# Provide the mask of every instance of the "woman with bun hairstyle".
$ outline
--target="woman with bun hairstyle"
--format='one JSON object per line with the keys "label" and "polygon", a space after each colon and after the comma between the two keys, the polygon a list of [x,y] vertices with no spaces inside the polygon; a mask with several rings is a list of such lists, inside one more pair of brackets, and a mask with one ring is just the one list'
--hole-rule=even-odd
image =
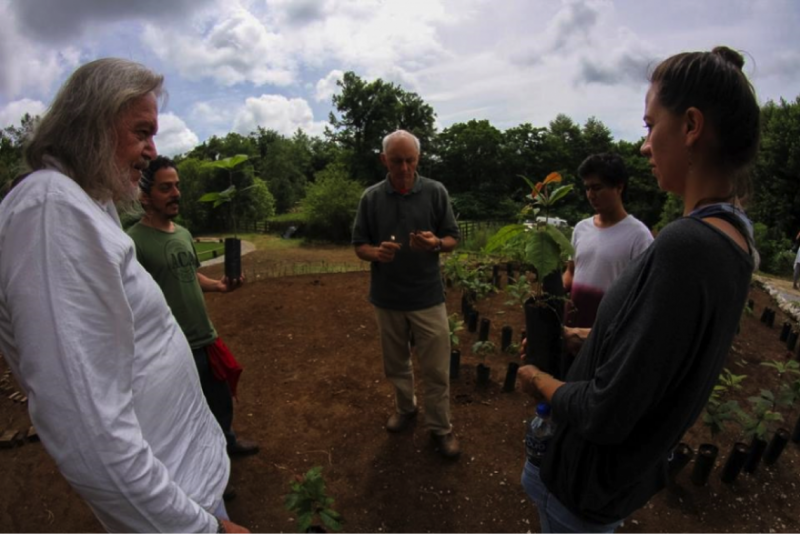
{"label": "woman with bun hairstyle", "polygon": [[521,482],[538,509],[543,532],[611,532],[666,485],[668,460],[672,450],[702,411],[723,367],[747,298],[751,276],[757,261],[751,226],[736,200],[744,194],[743,180],[758,151],[760,109],[752,87],[742,71],[743,56],[727,47],[718,47],[710,52],[681,53],[665,60],[653,70],[645,102],[644,122],[648,133],[640,152],[647,158],[660,188],[683,198],[684,216],[663,229],[648,250],[633,261],[604,296],[594,326],[563,383],[530,365],[519,369],[523,385],[529,392],[550,402],[556,430],[539,467],[527,461]]}

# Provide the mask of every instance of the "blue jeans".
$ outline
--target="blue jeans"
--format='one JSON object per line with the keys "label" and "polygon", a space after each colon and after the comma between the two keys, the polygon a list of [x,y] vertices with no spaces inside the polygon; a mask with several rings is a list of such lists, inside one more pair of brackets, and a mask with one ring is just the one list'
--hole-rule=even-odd
{"label": "blue jeans", "polygon": [[609,524],[599,524],[581,518],[570,511],[549,491],[540,479],[539,468],[528,461],[526,461],[521,480],[524,489],[537,508],[539,514],[542,533],[560,533],[575,532],[598,533],[612,533],[624,521],[622,520]]}

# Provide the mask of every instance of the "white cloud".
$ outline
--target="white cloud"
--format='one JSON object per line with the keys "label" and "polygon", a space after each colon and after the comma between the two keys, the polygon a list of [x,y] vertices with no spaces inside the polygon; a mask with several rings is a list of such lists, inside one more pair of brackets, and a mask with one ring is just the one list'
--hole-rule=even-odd
{"label": "white cloud", "polygon": [[191,35],[174,31],[168,26],[147,25],[142,39],[160,59],[168,63],[173,63],[183,77],[195,81],[210,77],[226,87],[245,82],[250,82],[258,86],[266,84],[284,86],[295,82],[297,66],[286,48],[283,36],[268,30],[263,23],[245,9],[236,8],[225,18],[215,24],[205,36]]}
{"label": "white cloud", "polygon": [[318,102],[329,101],[334,94],[338,92],[337,82],[343,79],[344,72],[340,70],[331,70],[327,76],[321,79],[316,83],[315,92],[315,100]]}
{"label": "white cloud", "polygon": [[48,95],[56,82],[63,76],[65,72],[78,64],[80,55],[76,47],[68,46],[54,49],[40,43],[30,40],[20,32],[15,15],[7,4],[0,3],[0,95],[13,99],[24,94],[28,96],[43,96]]}
{"label": "white cloud", "polygon": [[25,0],[11,3],[11,8],[15,13],[20,25],[37,40],[58,43],[74,39],[89,30],[96,30],[103,24],[129,19],[164,21],[172,25],[185,19],[187,14],[214,0],[150,0],[124,1],[70,0],[66,2],[62,0]]}
{"label": "white cloud", "polygon": [[159,153],[170,157],[187,152],[199,144],[198,136],[189,128],[182,119],[170,112],[158,115],[159,129],[156,139],[156,145]]}
{"label": "white cloud", "polygon": [[24,98],[24,99],[13,101],[0,108],[0,129],[10,126],[19,126],[21,117],[27,113],[34,117],[38,115],[42,115],[47,107],[41,101]]}
{"label": "white cloud", "polygon": [[257,98],[247,98],[244,107],[239,110],[234,120],[233,131],[246,135],[256,130],[259,126],[268,129],[274,130],[283,135],[291,137],[299,127],[309,135],[318,136],[322,135],[326,122],[314,121],[313,112],[307,101],[301,98],[289,98],[279,95],[270,95],[264,94]]}

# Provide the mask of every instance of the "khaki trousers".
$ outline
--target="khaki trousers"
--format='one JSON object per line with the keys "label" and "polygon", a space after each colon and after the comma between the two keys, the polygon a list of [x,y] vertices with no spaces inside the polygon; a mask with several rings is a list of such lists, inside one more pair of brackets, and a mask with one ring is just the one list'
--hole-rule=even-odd
{"label": "khaki trousers", "polygon": [[450,350],[449,327],[445,303],[422,310],[409,312],[383,309],[375,307],[382,348],[385,373],[389,381],[394,385],[396,393],[396,411],[402,414],[413,412],[416,408],[416,397],[414,393],[414,382],[409,339],[412,332],[424,386],[424,413],[426,426],[433,434],[444,435],[451,431],[449,396],[449,372]]}

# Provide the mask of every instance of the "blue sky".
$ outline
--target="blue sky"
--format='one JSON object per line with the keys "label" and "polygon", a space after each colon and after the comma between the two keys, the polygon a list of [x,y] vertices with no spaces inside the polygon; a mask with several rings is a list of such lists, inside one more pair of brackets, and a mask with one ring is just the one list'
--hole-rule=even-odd
{"label": "blue sky", "polygon": [[708,50],[721,43],[747,53],[745,70],[753,82],[761,102],[783,98],[794,100],[800,93],[800,1],[791,0],[349,0],[0,0],[0,127],[18,123],[22,113],[42,114],[65,78],[79,65],[100,57],[115,56],[136,60],[165,75],[169,99],[160,116],[159,151],[169,155],[185,152],[209,137],[235,131],[245,135],[259,126],[290,136],[298,127],[320,136],[331,112],[331,97],[343,72],[350,70],[367,79],[383,78],[418,94],[436,110],[438,129],[473,119],[486,119],[501,130],[525,122],[544,127],[560,112],[582,123],[592,115],[603,121],[617,138],[636,140],[643,134],[642,116],[648,66],[674,53],[689,50]]}

